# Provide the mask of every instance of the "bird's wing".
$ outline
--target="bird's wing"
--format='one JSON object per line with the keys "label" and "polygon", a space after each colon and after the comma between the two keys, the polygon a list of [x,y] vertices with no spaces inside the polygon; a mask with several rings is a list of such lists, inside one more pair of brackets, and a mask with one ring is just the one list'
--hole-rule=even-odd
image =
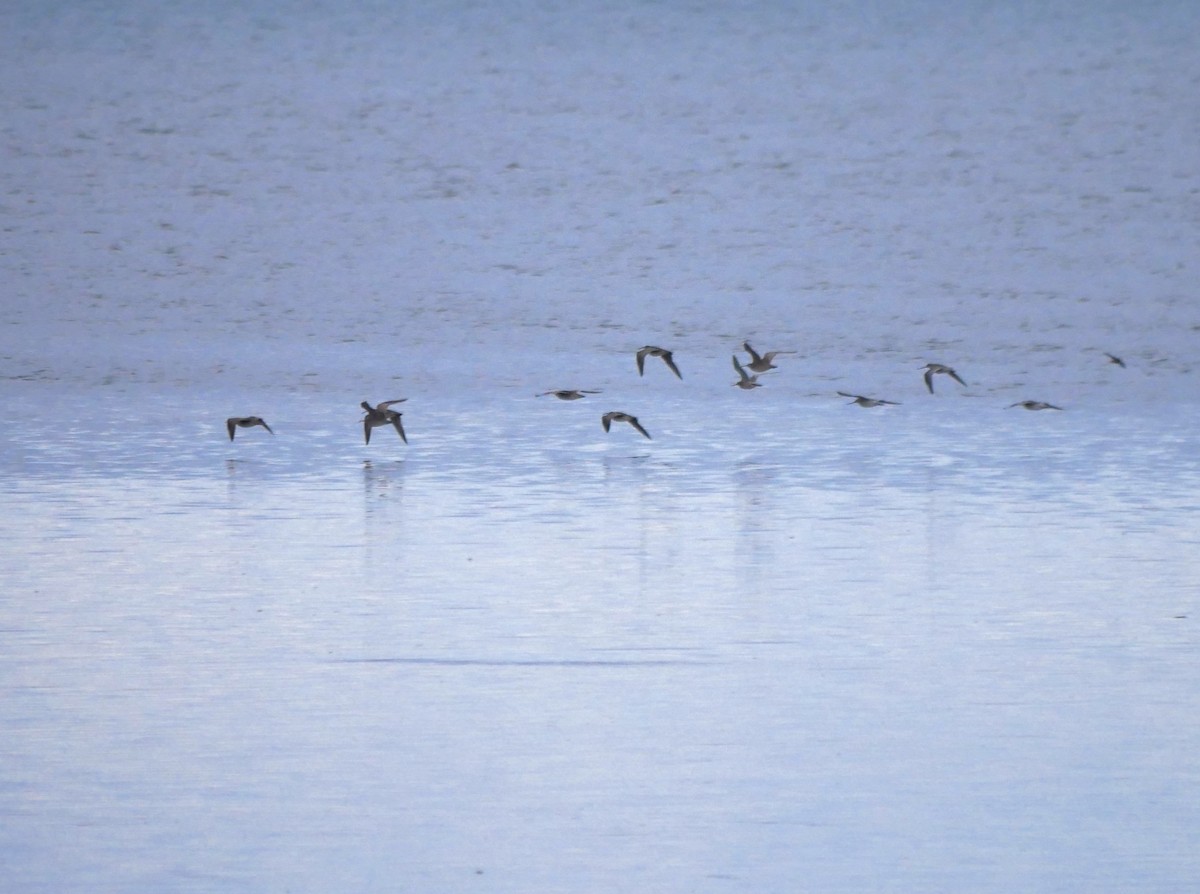
{"label": "bird's wing", "polygon": [[234,440],[236,425],[236,421],[232,418],[227,419],[227,429],[230,441]]}
{"label": "bird's wing", "polygon": [[930,368],[926,368],[923,378],[930,394],[934,393],[932,378],[933,378],[933,370]]}
{"label": "bird's wing", "polygon": [[965,382],[953,369],[949,369],[948,373],[951,377],[961,385],[966,386]]}
{"label": "bird's wing", "polygon": [[368,444],[370,440],[372,427],[370,423],[370,418],[366,416],[363,420],[364,435],[365,437],[365,443]]}
{"label": "bird's wing", "polygon": [[748,341],[744,341],[743,348],[750,356],[753,363],[757,363],[761,358],[759,354],[752,348]]}
{"label": "bird's wing", "polygon": [[650,435],[635,417],[630,417],[628,421],[635,429],[648,439],[652,439]]}
{"label": "bird's wing", "polygon": [[407,445],[407,439],[402,424],[401,419],[398,413],[392,421],[393,426],[394,426],[403,442]]}
{"label": "bird's wing", "polygon": [[612,412],[602,415],[602,423],[603,427],[606,432],[610,431],[610,427],[613,416]]}
{"label": "bird's wing", "polygon": [[682,379],[681,374],[674,361],[672,352],[667,351],[662,356],[665,363],[669,368],[678,378]]}
{"label": "bird's wing", "polygon": [[385,410],[392,405],[404,402],[408,399],[406,398],[399,399],[391,400],[381,402],[377,405],[377,409],[381,410]]}
{"label": "bird's wing", "polygon": [[273,435],[273,431],[265,421],[260,419],[260,422],[266,430]]}

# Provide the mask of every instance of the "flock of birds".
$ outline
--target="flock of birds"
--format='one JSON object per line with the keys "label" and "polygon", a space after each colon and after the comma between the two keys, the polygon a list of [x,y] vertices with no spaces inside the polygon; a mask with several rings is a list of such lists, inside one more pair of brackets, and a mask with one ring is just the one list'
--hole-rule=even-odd
{"label": "flock of birds", "polygon": [[[759,375],[778,368],[773,361],[778,356],[796,352],[790,351],[770,351],[760,355],[746,340],[742,346],[750,360],[743,365],[736,354],[732,355],[732,364],[739,378],[732,385],[746,391],[760,386]],[[408,399],[401,398],[379,402],[374,406],[363,400],[360,405],[365,412],[362,421],[365,443],[369,445],[372,429],[391,425],[403,442],[408,443],[402,423],[402,412],[390,408]],[[659,358],[678,379],[683,378],[671,350],[648,344],[637,351],[636,362],[639,376],[644,376],[646,357]],[[934,376],[944,375],[965,387],[966,383],[952,367],[931,361],[922,369],[924,382],[930,394],[934,393]],[[602,415],[601,422],[606,433],[614,422],[627,423],[648,440],[652,437],[635,416],[621,411],[611,411]],[[236,430],[261,426],[274,435],[268,424],[259,416],[230,417],[226,422],[229,439],[234,440]],[[900,405],[895,401],[838,391],[838,395],[852,399],[850,403],[866,408]],[[557,389],[540,393],[536,396],[552,396],[564,401],[578,400],[602,391],[583,389]],[[1063,409],[1053,404],[1036,400],[1023,400],[1009,405],[1033,411]],[[1125,368],[1126,363],[1119,357],[1105,352],[1109,363]]]}

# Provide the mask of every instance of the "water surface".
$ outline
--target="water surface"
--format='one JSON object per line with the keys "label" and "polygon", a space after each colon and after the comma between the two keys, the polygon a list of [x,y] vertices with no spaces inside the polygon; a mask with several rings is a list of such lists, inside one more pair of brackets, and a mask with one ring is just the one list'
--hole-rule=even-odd
{"label": "water surface", "polygon": [[[1188,890],[1199,875],[1200,740],[1196,643],[1200,478],[1195,273],[1198,29],[1194,4],[896,5],[611,5],[184,4],[33,5],[3,16],[0,318],[0,706],[0,871],[11,891],[1032,891]],[[791,352],[754,392],[736,390],[730,357],[743,343]],[[402,397],[409,445],[382,429],[364,446],[357,404]],[[653,361],[639,378],[633,353],[647,343],[675,349],[683,380]],[[926,391],[919,370],[930,360],[954,365],[967,382]],[[654,437],[599,423],[607,410],[635,413]],[[228,441],[224,418],[251,413],[271,423]],[[533,396],[552,387],[603,390],[574,404]],[[881,411],[849,406],[838,390],[897,401]],[[1025,398],[1057,403],[1063,412],[1008,409]]]}

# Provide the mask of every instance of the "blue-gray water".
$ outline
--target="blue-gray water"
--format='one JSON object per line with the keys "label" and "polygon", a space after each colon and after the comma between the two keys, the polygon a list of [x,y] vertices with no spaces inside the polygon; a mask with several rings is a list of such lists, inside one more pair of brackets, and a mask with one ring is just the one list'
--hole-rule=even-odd
{"label": "blue-gray water", "polygon": [[975,410],[968,399],[930,409],[869,411],[835,402],[763,417],[753,394],[727,419],[693,426],[679,406],[652,443],[619,429],[605,437],[590,406],[512,400],[540,420],[536,433],[467,411],[409,425],[410,447],[377,432],[371,445],[281,419],[228,443],[216,425],[145,434],[125,398],[95,406],[122,435],[100,443],[48,420],[7,436],[3,474],[5,747],[3,848],[14,890],[461,890],[614,890],[634,879],[647,890],[962,890],[1175,887],[1193,873],[1197,745],[1196,582],[1200,577],[1195,516],[1200,493],[1194,423],[1142,416],[1129,432],[1088,411]]}
{"label": "blue-gray water", "polygon": [[[6,891],[1180,891],[1200,876],[1200,668],[1197,662],[1200,479],[1195,278],[1197,14],[1190,4],[978,5],[942,19],[927,7],[583,4],[574,14],[524,3],[436,8],[127,4],[10,10],[1,26],[4,124],[0,462],[0,873]],[[735,389],[730,357],[748,337],[758,348],[791,350],[751,393]],[[401,398],[409,445],[382,428],[364,446],[358,402]],[[633,352],[646,343],[674,348],[682,381],[653,358],[639,378]],[[919,369],[931,359],[956,366],[967,385],[940,377],[929,395]],[[653,437],[599,425],[606,410],[634,412]],[[251,413],[271,423],[228,441],[224,418]],[[562,386],[603,390],[572,404],[534,394]],[[898,401],[875,411],[848,405],[838,390]],[[1062,412],[1007,408],[1023,398],[1058,403]]]}

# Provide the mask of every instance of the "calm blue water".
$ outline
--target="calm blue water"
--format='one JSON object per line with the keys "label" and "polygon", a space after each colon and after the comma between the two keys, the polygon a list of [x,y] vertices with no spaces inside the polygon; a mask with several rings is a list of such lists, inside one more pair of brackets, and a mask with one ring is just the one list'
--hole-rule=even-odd
{"label": "calm blue water", "polygon": [[[0,377],[0,839],[4,891],[952,892],[1189,890],[1200,873],[1200,673],[1196,665],[1200,487],[1195,269],[1197,18],[1194,4],[919,7],[750,5],[388,6],[138,3],[36,6],[0,16],[3,124]],[[753,393],[736,390],[730,357],[748,337],[758,348],[791,350]],[[358,403],[402,397],[408,446],[382,429],[363,445]],[[648,342],[675,349],[682,381],[653,360],[639,378],[633,353]],[[953,364],[967,381],[926,392],[919,370],[929,360]],[[635,413],[654,438],[599,423],[609,409]],[[263,415],[273,427],[225,436],[226,416]],[[533,395],[562,386],[604,391],[574,404]],[[839,390],[897,400],[889,409],[849,407]],[[1060,404],[1063,412],[1005,409],[1024,398]]]}
{"label": "calm blue water", "polygon": [[1200,489],[1193,423],[1148,418],[1126,435],[1090,412],[861,410],[838,401],[789,409],[790,431],[746,401],[715,422],[681,400],[652,428],[656,441],[600,428],[593,404],[513,400],[537,425],[463,411],[409,421],[410,448],[378,435],[364,448],[349,404],[345,436],[285,418],[226,442],[218,421],[142,433],[127,395],[97,402],[113,440],[41,421],[5,436],[3,473],[5,746],[3,847],[16,890],[318,890],[326,887],[520,890],[613,889],[636,877],[651,890],[787,889],[805,878],[834,889],[930,890],[1170,885],[1190,873],[1196,768],[1196,510]]}

